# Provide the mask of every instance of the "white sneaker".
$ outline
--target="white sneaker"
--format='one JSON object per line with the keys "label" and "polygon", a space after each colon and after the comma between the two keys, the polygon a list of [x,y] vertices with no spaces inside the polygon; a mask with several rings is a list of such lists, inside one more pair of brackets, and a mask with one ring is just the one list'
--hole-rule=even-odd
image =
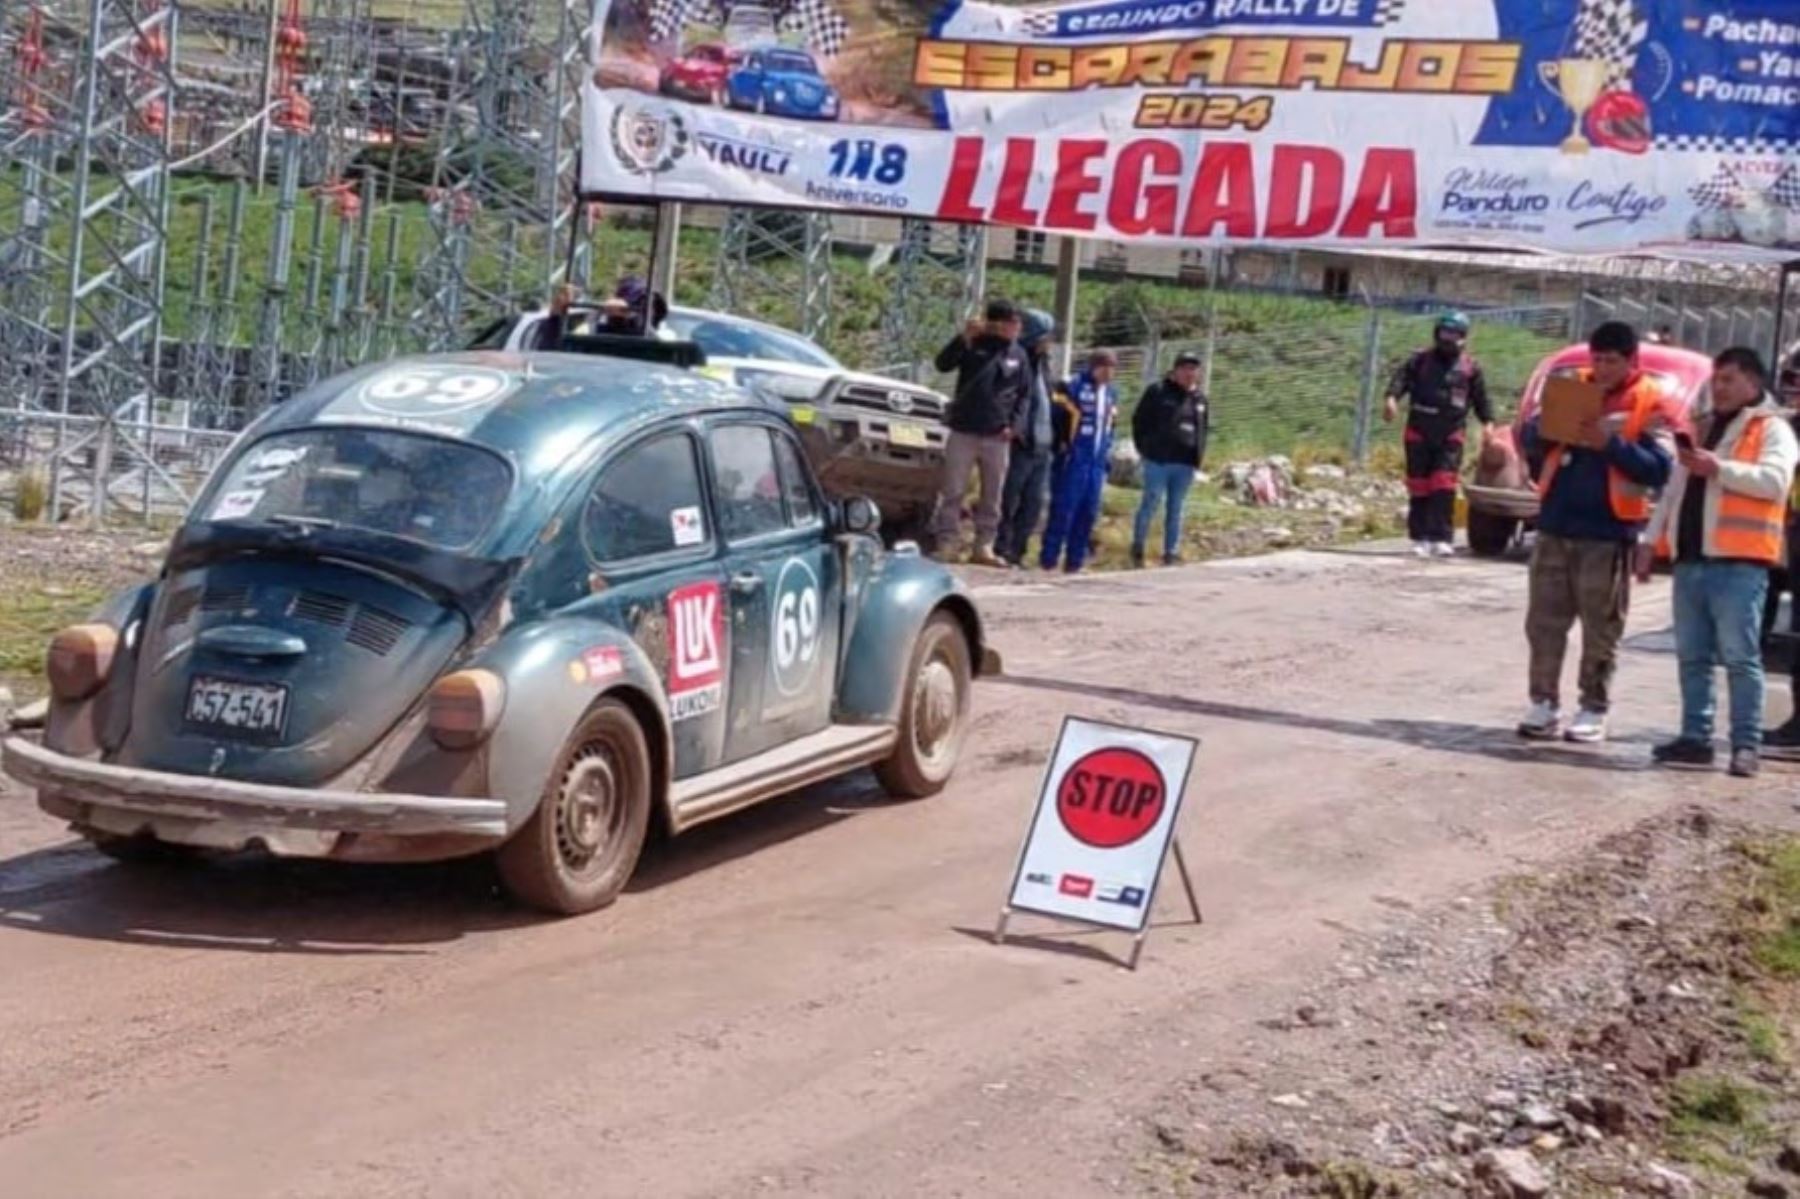
{"label": "white sneaker", "polygon": [[1426,558],[1430,557],[1432,552],[1430,543],[1421,541],[1412,542],[1412,552],[1415,557],[1422,558]]}
{"label": "white sneaker", "polygon": [[1577,743],[1592,744],[1604,741],[1607,734],[1607,719],[1605,714],[1582,708],[1574,719],[1568,726],[1564,734],[1566,740]]}
{"label": "white sneaker", "polygon": [[1528,739],[1543,740],[1555,739],[1561,732],[1562,722],[1559,707],[1547,702],[1539,701],[1533,703],[1525,717],[1518,726],[1517,731],[1520,736]]}
{"label": "white sneaker", "polygon": [[1431,551],[1437,558],[1449,558],[1455,556],[1455,549],[1453,543],[1447,542],[1436,542],[1431,545]]}

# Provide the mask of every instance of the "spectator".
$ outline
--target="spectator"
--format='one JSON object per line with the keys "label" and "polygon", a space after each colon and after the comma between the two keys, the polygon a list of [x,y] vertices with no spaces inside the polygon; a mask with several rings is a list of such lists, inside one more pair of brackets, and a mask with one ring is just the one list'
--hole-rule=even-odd
{"label": "spectator", "polygon": [[1112,383],[1118,360],[1111,350],[1095,350],[1082,370],[1058,391],[1055,419],[1056,458],[1053,466],[1051,508],[1040,554],[1040,566],[1052,571],[1062,564],[1066,573],[1080,573],[1091,550],[1094,525],[1099,515],[1106,480],[1116,413],[1116,393]]}
{"label": "spectator", "polygon": [[1731,775],[1751,778],[1759,772],[1764,676],[1759,635],[1770,570],[1780,561],[1786,522],[1786,501],[1800,454],[1794,433],[1767,393],[1768,372],[1758,352],[1739,346],[1717,356],[1712,379],[1712,410],[1692,438],[1678,433],[1679,460],[1650,525],[1651,539],[1638,550],[1638,575],[1647,578],[1655,550],[1674,562],[1674,622],[1680,670],[1682,717],[1679,737],[1654,749],[1654,760],[1665,765],[1710,766],[1714,760],[1715,662],[1724,664],[1730,696]]}
{"label": "spectator", "polygon": [[1048,353],[1055,336],[1054,318],[1040,310],[1028,309],[1024,314],[1020,341],[1030,361],[1032,390],[1029,411],[1011,448],[1003,493],[1001,522],[995,548],[998,556],[1016,568],[1023,564],[1030,538],[1037,532],[1048,490],[1054,437],[1052,420]]}
{"label": "spectator", "polygon": [[999,529],[1002,489],[1009,462],[1009,447],[1027,420],[1032,388],[1030,360],[1017,340],[1023,328],[1019,310],[1006,300],[993,300],[987,305],[985,322],[972,322],[937,355],[936,366],[940,372],[957,371],[956,390],[946,417],[950,432],[935,527],[936,551],[947,561],[960,553],[962,507],[971,473],[979,473],[979,494],[974,519],[977,541],[969,561],[986,566],[1005,565],[993,548]]}
{"label": "spectator", "polygon": [[1454,553],[1454,501],[1460,478],[1470,408],[1482,426],[1484,443],[1492,431],[1493,414],[1482,371],[1466,348],[1471,322],[1462,312],[1441,315],[1434,328],[1433,345],[1412,355],[1395,373],[1384,404],[1384,421],[1394,420],[1401,397],[1409,401],[1404,437],[1409,534],[1415,555],[1448,557]]}
{"label": "spectator", "polygon": [[[1530,568],[1526,629],[1530,651],[1530,710],[1517,729],[1523,737],[1594,743],[1605,739],[1617,650],[1626,623],[1634,546],[1651,514],[1651,492],[1668,481],[1673,459],[1661,429],[1663,399],[1656,384],[1639,370],[1637,331],[1619,321],[1598,326],[1589,339],[1590,365],[1581,375],[1604,389],[1603,416],[1586,423],[1576,444],[1544,443],[1535,417],[1523,430],[1526,453],[1544,447],[1539,528]],[[1576,620],[1581,622],[1580,710],[1565,730],[1560,707],[1561,681],[1569,631]]]}
{"label": "spectator", "polygon": [[603,334],[634,336],[647,336],[659,328],[668,314],[668,303],[660,293],[652,293],[644,280],[638,275],[628,275],[620,280],[613,295],[601,305],[603,317],[596,331]]}
{"label": "spectator", "polygon": [[[1769,594],[1764,609],[1761,639],[1766,650],[1779,643],[1780,655],[1787,661],[1792,705],[1789,719],[1777,728],[1766,731],[1763,738],[1765,749],[1777,752],[1779,756],[1791,756],[1800,749],[1800,561],[1795,560],[1795,547],[1800,544],[1800,474],[1789,490],[1786,537],[1781,567],[1771,572]],[[1783,389],[1776,399],[1785,406],[1785,415],[1800,439],[1800,412],[1795,411],[1796,401],[1800,401],[1800,392]],[[1788,635],[1776,644],[1772,636],[1779,614],[1781,596],[1785,592],[1791,594]]]}
{"label": "spectator", "polygon": [[1145,391],[1133,416],[1133,441],[1143,463],[1143,495],[1135,518],[1131,556],[1133,566],[1141,568],[1145,560],[1147,539],[1158,505],[1165,505],[1162,563],[1166,566],[1178,565],[1184,503],[1203,461],[1210,429],[1209,403],[1199,388],[1200,357],[1186,352],[1178,355],[1169,374]]}

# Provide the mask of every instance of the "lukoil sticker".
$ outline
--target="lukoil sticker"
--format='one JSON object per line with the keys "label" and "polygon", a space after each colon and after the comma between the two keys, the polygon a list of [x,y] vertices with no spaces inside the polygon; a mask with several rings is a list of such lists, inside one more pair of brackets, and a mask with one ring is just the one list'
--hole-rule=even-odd
{"label": "lukoil sticker", "polygon": [[706,538],[701,509],[695,506],[674,509],[671,513],[671,529],[675,546],[684,548],[703,544]]}
{"label": "lukoil sticker", "polygon": [[613,646],[595,646],[586,650],[569,664],[570,679],[578,684],[598,684],[608,682],[621,676],[624,672],[624,660],[620,650]]}
{"label": "lukoil sticker", "polygon": [[669,697],[671,719],[678,722],[716,711],[721,705],[723,690],[725,622],[720,586],[715,582],[702,582],[677,589],[668,596],[668,633],[670,640],[670,662]]}
{"label": "lukoil sticker", "polygon": [[813,569],[803,558],[793,558],[784,564],[779,574],[774,603],[772,638],[775,652],[772,657],[776,687],[783,696],[796,696],[812,681],[818,659],[821,639],[821,609],[819,584]]}
{"label": "lukoil sticker", "polygon": [[209,519],[215,521],[227,521],[243,519],[255,511],[265,494],[263,490],[239,490],[225,493],[216,503]]}

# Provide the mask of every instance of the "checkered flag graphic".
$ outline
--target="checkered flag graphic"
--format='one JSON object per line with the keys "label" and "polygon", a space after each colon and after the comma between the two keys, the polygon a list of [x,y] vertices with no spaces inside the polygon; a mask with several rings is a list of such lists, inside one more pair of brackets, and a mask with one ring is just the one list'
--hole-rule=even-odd
{"label": "checkered flag graphic", "polygon": [[1800,166],[1789,165],[1769,188],[1765,194],[1771,203],[1792,213],[1800,213]]}
{"label": "checkered flag graphic", "polygon": [[1394,23],[1400,19],[1404,11],[1406,0],[1377,0],[1374,19],[1377,26],[1384,26]]}
{"label": "checkered flag graphic", "polygon": [[1023,31],[1030,36],[1039,37],[1046,37],[1054,34],[1058,27],[1058,17],[1054,11],[1039,9],[1027,9],[1022,12]]}
{"label": "checkered flag graphic", "polygon": [[689,24],[699,24],[717,27],[724,24],[725,14],[719,0],[652,0],[650,15],[651,42],[659,44],[677,38]]}
{"label": "checkered flag graphic", "polygon": [[792,0],[779,19],[779,27],[785,31],[803,35],[808,46],[817,53],[828,58],[834,57],[842,51],[847,43],[849,34],[849,23],[828,0]]}
{"label": "checkered flag graphic", "polygon": [[1628,86],[1640,50],[1648,35],[1648,22],[1637,13],[1636,0],[1582,0],[1574,25],[1573,51],[1578,58],[1602,60],[1608,64],[1608,86],[1616,88]]}
{"label": "checkered flag graphic", "polygon": [[1691,188],[1689,193],[1698,208],[1705,213],[1741,209],[1744,205],[1744,186],[1734,171],[1722,164],[1710,179]]}

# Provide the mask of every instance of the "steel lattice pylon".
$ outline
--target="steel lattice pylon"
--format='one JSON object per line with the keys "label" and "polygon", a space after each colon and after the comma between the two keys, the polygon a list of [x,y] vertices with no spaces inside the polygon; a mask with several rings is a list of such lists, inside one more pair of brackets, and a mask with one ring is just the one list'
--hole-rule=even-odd
{"label": "steel lattice pylon", "polygon": [[796,329],[816,341],[830,341],[832,308],[832,229],[826,214],[732,208],[728,212],[719,240],[710,304],[725,311],[751,315]]}
{"label": "steel lattice pylon", "polygon": [[[582,0],[467,0],[464,26],[459,37],[460,57],[430,200],[432,246],[418,272],[418,295],[413,320],[434,346],[459,345],[472,318],[542,303],[567,272],[566,243],[577,210],[572,200],[580,132],[579,99],[584,63],[581,34],[591,14]],[[577,278],[586,274],[585,256],[576,262]]]}
{"label": "steel lattice pylon", "polygon": [[883,314],[882,333],[885,342],[906,369],[913,370],[931,358],[947,337],[980,308],[985,288],[986,229],[981,227],[938,225],[922,220],[904,220],[894,263],[894,282],[890,300]]}

